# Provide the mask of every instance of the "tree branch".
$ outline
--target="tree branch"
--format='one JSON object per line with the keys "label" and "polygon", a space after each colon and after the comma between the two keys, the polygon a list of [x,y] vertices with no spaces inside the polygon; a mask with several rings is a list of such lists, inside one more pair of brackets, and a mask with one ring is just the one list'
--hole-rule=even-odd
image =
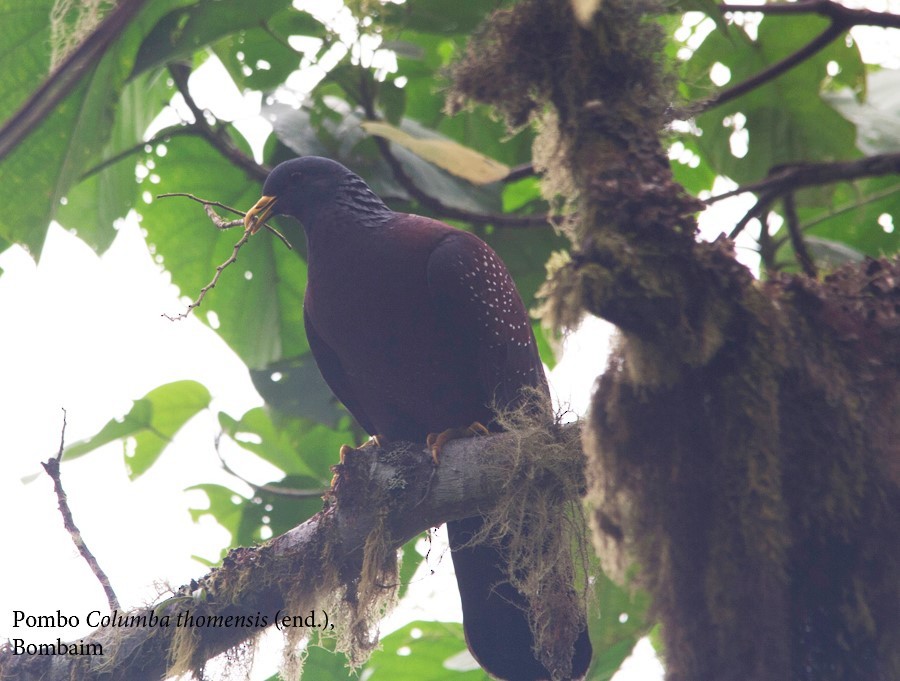
{"label": "tree branch", "polygon": [[900,28],[900,15],[865,9],[852,9],[832,0],[807,0],[799,2],[783,3],[774,3],[761,5],[739,4],[722,4],[718,7],[723,13],[746,12],[755,12],[772,15],[794,15],[808,13],[815,13],[844,24],[848,27],[855,25],[865,25],[889,28]]}
{"label": "tree branch", "polygon": [[[89,657],[57,655],[13,655],[9,644],[0,651],[0,679],[63,681],[75,674],[81,681],[107,681],[124,678],[140,681],[162,679],[167,673],[200,669],[206,660],[255,636],[264,627],[272,624],[277,613],[291,615],[308,614],[311,609],[321,615],[324,604],[335,599],[334,588],[356,587],[364,559],[363,550],[375,531],[385,536],[390,552],[430,527],[488,510],[503,491],[522,484],[521,478],[498,476],[491,466],[492,453],[514,441],[518,434],[508,433],[449,442],[442,450],[441,465],[434,468],[429,452],[409,443],[398,442],[383,450],[373,446],[347,456],[325,509],[297,527],[259,547],[234,549],[219,568],[177,590],[173,597],[156,606],[127,614],[168,616],[170,625],[98,628],[78,644],[100,644],[104,655]],[[549,463],[536,456],[522,476],[558,475],[560,465],[581,472],[585,462],[579,446],[573,446],[562,462],[559,457]],[[186,613],[208,617],[265,616],[266,624],[226,627],[177,627],[179,614],[186,620]],[[566,442],[579,442],[577,423],[561,427],[558,434]],[[188,633],[192,638],[189,659],[179,659],[178,639]],[[340,584],[329,583],[325,575],[340,574]],[[335,630],[351,623],[333,620]]]}
{"label": "tree branch", "polygon": [[65,432],[67,423],[65,409],[63,409],[63,421],[58,452],[56,456],[41,464],[45,471],[53,482],[60,512],[64,525],[79,553],[88,565],[94,575],[100,583],[107,598],[110,609],[114,610],[120,607],[117,595],[112,587],[109,579],[86,544],[74,520],[61,480],[60,463],[64,452]]}
{"label": "tree branch", "polygon": [[0,158],[4,157],[26,138],[74,88],[91,67],[101,58],[111,43],[120,35],[147,0],[121,0],[118,4],[99,25],[76,49],[72,51],[0,129]]}
{"label": "tree branch", "polygon": [[207,121],[205,112],[199,108],[190,92],[188,85],[188,78],[191,72],[191,68],[185,64],[171,63],[168,67],[177,88],[181,94],[195,119],[194,123],[201,135],[209,141],[223,156],[253,179],[264,182],[271,169],[266,166],[256,163],[254,159],[239,150],[232,142],[221,128],[214,127]]}
{"label": "tree branch", "polygon": [[781,165],[771,169],[769,175],[764,179],[706,199],[707,205],[741,194],[751,192],[762,194],[772,193],[773,198],[808,187],[900,173],[900,152],[869,156],[862,159],[829,163],[802,163]]}
{"label": "tree branch", "polygon": [[806,275],[815,278],[817,275],[817,269],[807,247],[802,235],[796,207],[795,197],[793,193],[788,193],[783,198],[783,204],[787,229],[795,254],[795,256],[803,271]]}

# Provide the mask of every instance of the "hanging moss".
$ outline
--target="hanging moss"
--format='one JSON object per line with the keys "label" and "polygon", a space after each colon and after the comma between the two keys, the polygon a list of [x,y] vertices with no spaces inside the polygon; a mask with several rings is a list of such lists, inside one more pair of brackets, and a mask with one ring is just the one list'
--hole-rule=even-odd
{"label": "hanging moss", "polygon": [[526,1],[497,13],[456,69],[452,106],[469,97],[496,105],[513,127],[536,119],[542,128],[534,154],[544,174],[548,199],[562,193],[569,212],[570,253],[555,256],[544,290],[544,318],[555,324],[574,325],[585,312],[600,315],[620,327],[620,343],[597,387],[585,439],[595,534],[603,565],[622,576],[636,564],[662,624],[667,678],[671,681],[772,680],[845,681],[900,678],[900,578],[900,264],[884,260],[846,267],[820,283],[798,276],[760,284],[736,261],[730,242],[697,243],[694,213],[703,207],[674,182],[659,138],[673,99],[659,32],[644,12],[661,9],[658,3],[605,0],[586,24],[574,21],[569,0]]}

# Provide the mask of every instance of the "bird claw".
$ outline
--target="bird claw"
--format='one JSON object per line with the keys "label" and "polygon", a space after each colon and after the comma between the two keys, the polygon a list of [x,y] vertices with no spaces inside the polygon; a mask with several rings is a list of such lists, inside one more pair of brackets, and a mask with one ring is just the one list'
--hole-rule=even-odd
{"label": "bird claw", "polygon": [[370,439],[357,448],[347,445],[341,445],[339,452],[339,464],[332,467],[334,474],[331,481],[331,488],[333,489],[338,478],[340,467],[346,463],[347,456],[367,448],[375,447],[384,448],[388,442],[384,435],[376,435],[370,436]]}
{"label": "bird claw", "polygon": [[490,431],[482,423],[475,421],[467,427],[450,428],[439,433],[429,433],[426,438],[426,444],[431,452],[433,463],[435,466],[439,465],[439,458],[444,445],[451,440],[468,438],[490,434]]}

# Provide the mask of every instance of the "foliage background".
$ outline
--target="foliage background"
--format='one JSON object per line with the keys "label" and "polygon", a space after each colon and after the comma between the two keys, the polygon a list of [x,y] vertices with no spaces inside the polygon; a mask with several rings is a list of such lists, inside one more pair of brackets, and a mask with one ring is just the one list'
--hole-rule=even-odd
{"label": "foliage background", "polygon": [[[453,118],[443,114],[444,71],[463,50],[468,36],[498,2],[413,0],[401,5],[359,1],[324,10],[322,3],[267,0],[249,6],[236,0],[150,0],[54,110],[0,161],[0,248],[12,246],[0,263],[24,272],[25,250],[45,268],[65,260],[69,281],[38,292],[35,270],[12,283],[0,277],[0,308],[6,321],[3,432],[15,432],[48,395],[70,409],[67,456],[87,471],[113,466],[136,483],[95,492],[109,497],[94,531],[115,534],[125,549],[103,558],[125,570],[134,557],[163,554],[168,526],[188,501],[199,527],[192,540],[198,554],[212,560],[224,546],[245,545],[282,532],[320,508],[316,498],[292,502],[251,488],[222,470],[212,443],[221,432],[220,451],[232,467],[261,482],[315,490],[326,487],[337,447],[362,435],[328,393],[312,364],[300,321],[304,285],[303,240],[297,224],[278,224],[296,251],[265,235],[252,240],[191,320],[173,324],[157,315],[173,312],[172,286],[189,302],[228,256],[239,235],[212,230],[200,206],[181,198],[155,199],[163,192],[188,192],[245,210],[259,197],[262,168],[299,154],[331,155],[359,172],[396,209],[435,215],[483,236],[506,260],[529,306],[544,276],[543,264],[567,243],[548,228],[501,226],[484,215],[532,216],[551,210],[534,176],[477,185],[394,143],[390,152],[416,186],[397,178],[379,142],[359,126],[364,119],[378,118],[420,139],[439,140],[445,160],[461,153],[456,143],[513,168],[531,163],[532,129],[510,135],[485,107],[474,107]],[[839,40],[776,80],[675,126],[669,143],[678,181],[699,197],[732,186],[761,180],[774,168],[791,162],[848,160],[900,150],[897,70],[866,66],[855,41]],[[682,1],[665,22],[685,102],[696,102],[755,74],[814,38],[828,23],[815,15],[788,17],[739,16],[739,25],[725,21],[711,3]],[[898,179],[896,175],[798,191],[795,202],[807,245],[820,267],[898,251]],[[0,18],[10,28],[0,46],[0,121],[12,115],[50,71],[53,2],[0,0]],[[454,624],[417,622],[390,635],[368,665],[376,678],[482,678],[481,673],[445,670],[441,663],[464,650],[460,629]],[[645,598],[600,578],[592,632],[598,654],[591,679],[608,679],[653,624],[644,619]],[[769,230],[747,227],[762,261],[762,275],[799,268],[785,230],[784,206],[776,203],[766,215]],[[16,472],[27,474],[58,445],[60,418],[55,410],[29,434],[28,451],[12,451]],[[112,263],[117,249],[146,253],[138,271],[118,271],[86,283],[80,273],[97,264],[86,246]],[[247,94],[245,108],[205,111],[208,88],[233,87]],[[68,541],[49,526],[24,523],[23,533],[39,544]],[[106,348],[102,364],[82,366],[77,337]],[[169,500],[176,489],[166,482],[190,465],[193,494]],[[142,296],[136,282],[159,278],[161,270],[172,283],[163,295]],[[158,535],[129,532],[131,513],[155,516]],[[327,677],[341,662],[317,650],[306,667]],[[543,358],[551,368],[557,361],[552,334],[535,323]],[[160,346],[122,346],[133,323]],[[33,321],[55,299],[69,311],[36,327]],[[404,550],[405,576],[411,576],[423,557],[412,545]],[[214,331],[219,341],[195,345],[198,320]],[[125,372],[140,389],[123,395],[114,378]],[[27,609],[30,599],[17,593],[1,610]],[[81,420],[84,400],[106,415]],[[60,377],[74,370],[70,391],[59,390]],[[142,497],[133,492],[151,476],[155,485]],[[40,364],[21,364],[36,346]],[[191,569],[158,571],[179,579]],[[84,569],[69,561],[61,570],[85,573]],[[80,243],[50,227],[54,220]],[[74,30],[78,16],[62,18]]]}

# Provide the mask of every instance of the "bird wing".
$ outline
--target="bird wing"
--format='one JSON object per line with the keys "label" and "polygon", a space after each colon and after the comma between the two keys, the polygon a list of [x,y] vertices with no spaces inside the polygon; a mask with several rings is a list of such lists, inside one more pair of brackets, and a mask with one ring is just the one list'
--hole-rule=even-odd
{"label": "bird wing", "polygon": [[477,358],[477,374],[488,404],[493,407],[506,408],[516,406],[522,398],[522,386],[534,386],[548,396],[548,388],[527,311],[503,262],[489,246],[469,232],[456,231],[443,238],[432,250],[427,265],[427,281],[438,318],[449,325],[449,331],[458,342],[471,344]]}
{"label": "bird wing", "polygon": [[325,381],[338,399],[348,410],[364,430],[372,436],[378,434],[374,425],[363,409],[359,400],[337,355],[318,333],[308,313],[307,307],[304,305],[304,323],[309,345],[318,367]]}

